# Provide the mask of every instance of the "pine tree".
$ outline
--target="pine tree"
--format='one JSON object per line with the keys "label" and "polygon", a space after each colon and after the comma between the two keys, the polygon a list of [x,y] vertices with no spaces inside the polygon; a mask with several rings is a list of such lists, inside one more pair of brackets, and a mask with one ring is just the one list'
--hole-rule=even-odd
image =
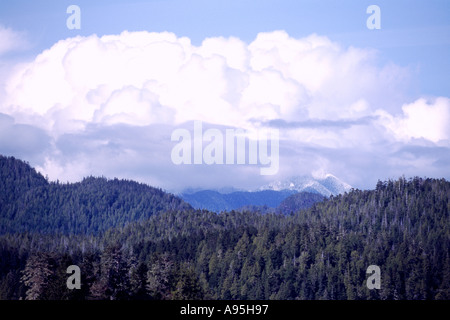
{"label": "pine tree", "polygon": [[28,288],[26,292],[26,300],[37,300],[46,298],[46,290],[52,278],[54,271],[50,255],[47,253],[43,253],[39,252],[29,257],[26,264],[21,280]]}
{"label": "pine tree", "polygon": [[98,299],[108,299],[112,300],[129,298],[129,275],[126,257],[124,257],[121,247],[117,244],[114,244],[109,247],[102,253],[100,263],[98,278],[91,288],[91,294]]}
{"label": "pine tree", "polygon": [[177,275],[178,280],[175,291],[173,295],[173,299],[178,300],[199,300],[203,298],[203,294],[202,289],[199,283],[199,280],[193,268],[187,265],[182,266],[178,276]]}
{"label": "pine tree", "polygon": [[171,288],[172,290],[172,285],[174,269],[174,264],[171,260],[168,254],[163,254],[163,255],[150,266],[149,266],[147,274],[147,286],[146,286],[148,294],[154,299],[171,299],[172,295]]}

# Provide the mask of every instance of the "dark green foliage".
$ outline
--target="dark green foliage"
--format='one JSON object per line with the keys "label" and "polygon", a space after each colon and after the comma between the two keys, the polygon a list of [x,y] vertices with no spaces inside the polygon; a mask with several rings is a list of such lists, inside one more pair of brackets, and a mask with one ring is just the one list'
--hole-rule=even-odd
{"label": "dark green foliage", "polygon": [[[449,225],[450,197],[450,183],[445,180],[415,178],[381,182],[371,191],[354,190],[349,193],[318,202],[308,209],[294,211],[297,199],[292,200],[294,214],[262,213],[250,211],[233,211],[217,213],[184,207],[171,196],[152,188],[129,182],[89,178],[78,184],[68,185],[49,184],[44,180],[31,188],[22,182],[27,180],[16,177],[29,196],[27,204],[16,200],[24,195],[2,196],[20,206],[38,209],[29,204],[42,198],[44,204],[59,203],[65,208],[63,201],[70,201],[72,209],[67,213],[85,217],[91,222],[84,224],[75,219],[64,228],[29,224],[12,232],[15,220],[11,220],[9,227],[0,237],[0,299],[40,299],[450,299],[450,230]],[[66,288],[66,268],[72,264],[78,265],[82,273],[82,290],[70,290]],[[378,265],[381,270],[381,289],[369,290],[366,286],[368,265]],[[153,214],[143,214],[140,210],[147,203],[140,198],[146,194],[141,190],[148,190],[155,197],[147,209]],[[48,196],[35,199],[30,195],[44,194],[47,189]],[[52,212],[47,216],[57,219],[60,213]],[[62,190],[58,197],[51,188]],[[9,182],[5,189],[11,190],[13,183]],[[2,221],[8,221],[4,215],[2,207]],[[82,233],[82,225],[90,232]],[[114,215],[115,209],[124,216]],[[176,203],[172,208],[167,203]]]}
{"label": "dark green foliage", "polygon": [[1,178],[0,185],[0,234],[19,232],[35,232],[52,234],[56,233],[65,234],[95,234],[116,227],[125,226],[128,222],[143,220],[154,214],[169,210],[182,210],[187,209],[191,207],[178,198],[159,189],[131,181],[124,180],[88,177],[79,183],[68,184],[49,183],[26,164],[13,158],[0,157]]}
{"label": "dark green foliage", "polygon": [[[277,196],[278,200],[283,199],[278,205],[274,207],[270,207],[267,205],[247,205],[239,208],[236,210],[243,211],[249,211],[258,212],[262,214],[271,213],[293,214],[294,212],[312,207],[316,203],[322,201],[327,198],[318,193],[302,192],[295,193],[291,195],[286,197],[289,193],[289,191],[285,190],[283,191],[279,191],[280,195]],[[276,190],[271,192],[277,192]]]}
{"label": "dark green foliage", "polygon": [[304,192],[300,192],[290,196],[282,201],[278,206],[276,211],[287,214],[295,212],[302,209],[307,209],[313,206],[315,203],[323,201],[325,197],[321,195],[316,193]]}
{"label": "dark green foliage", "polygon": [[13,157],[5,157],[0,154],[0,207],[2,215],[6,213],[5,208],[14,205],[20,196],[32,189],[47,185],[47,181],[43,176],[39,174],[25,162],[18,160]]}
{"label": "dark green foliage", "polygon": [[291,195],[296,193],[296,191],[290,190],[280,190],[282,191],[267,190],[251,192],[245,191],[237,191],[229,193],[220,193],[216,191],[208,190],[204,190],[189,194],[183,194],[181,197],[187,202],[197,209],[206,209],[210,211],[219,212],[224,211],[237,210],[247,206],[276,208],[282,201]]}

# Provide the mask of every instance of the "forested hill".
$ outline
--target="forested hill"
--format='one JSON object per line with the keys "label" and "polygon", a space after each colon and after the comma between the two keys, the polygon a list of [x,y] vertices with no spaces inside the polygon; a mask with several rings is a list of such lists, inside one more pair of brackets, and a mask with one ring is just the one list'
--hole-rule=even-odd
{"label": "forested hill", "polygon": [[[118,243],[127,248],[133,248],[127,259],[139,256],[139,261],[152,261],[141,266],[149,272],[142,274],[141,285],[146,297],[161,299],[193,299],[202,298],[227,299],[450,299],[450,183],[443,179],[424,179],[416,177],[408,180],[401,178],[395,181],[378,182],[374,190],[356,190],[316,203],[311,208],[289,215],[234,211],[217,214],[206,211],[182,212],[168,212],[112,232],[105,236],[103,244]],[[369,290],[366,285],[367,269],[369,265],[378,265],[381,271],[381,288],[376,290]],[[154,276],[163,274],[166,280],[158,280]]]}
{"label": "forested hill", "polygon": [[294,190],[284,190],[280,191],[268,190],[256,191],[252,192],[248,191],[238,191],[223,194],[212,190],[203,190],[190,194],[182,194],[181,198],[192,205],[195,209],[205,209],[216,212],[236,210],[246,206],[266,206],[272,208],[276,208],[284,199],[298,192]]}
{"label": "forested hill", "polygon": [[[308,209],[296,210],[302,203],[301,199],[291,199],[286,203],[294,213],[288,215],[273,213],[262,214],[254,211],[231,211],[218,213],[193,209],[174,196],[144,185],[129,181],[88,178],[76,184],[50,183],[24,163],[1,158],[1,193],[0,250],[0,299],[446,299],[450,299],[450,183],[443,179],[403,178],[378,183],[373,190],[356,190],[315,203]],[[66,285],[68,265],[78,265],[82,274],[81,290],[69,290]],[[371,265],[379,266],[381,274],[381,289],[368,289],[366,269]]]}
{"label": "forested hill", "polygon": [[7,205],[12,204],[23,194],[34,188],[46,186],[48,184],[45,178],[26,163],[13,157],[5,157],[0,154],[0,207],[3,214],[3,210]]}
{"label": "forested hill", "polygon": [[93,233],[104,231],[110,228],[123,226],[130,222],[146,219],[154,214],[169,210],[181,210],[190,209],[189,205],[174,195],[166,193],[159,189],[132,181],[125,180],[88,177],[77,183],[69,183],[49,182],[26,163],[11,157],[0,156],[0,234],[18,232],[36,232],[52,234],[60,233],[64,234]]}
{"label": "forested hill", "polygon": [[299,192],[288,197],[281,202],[278,206],[276,212],[282,212],[286,214],[292,213],[297,211],[301,209],[306,209],[312,207],[316,203],[323,201],[325,198],[323,195],[315,193],[305,192]]}

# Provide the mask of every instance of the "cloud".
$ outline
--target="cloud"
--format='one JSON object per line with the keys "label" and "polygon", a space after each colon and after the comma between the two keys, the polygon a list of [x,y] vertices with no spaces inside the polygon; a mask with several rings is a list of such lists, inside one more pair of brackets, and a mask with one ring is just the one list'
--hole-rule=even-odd
{"label": "cloud", "polygon": [[24,33],[16,31],[10,28],[0,25],[0,56],[1,56],[12,51],[22,50],[28,47],[28,41],[27,41]]}
{"label": "cloud", "polygon": [[13,154],[19,157],[25,158],[28,160],[38,160],[42,158],[46,152],[50,151],[51,147],[51,139],[45,131],[39,128],[29,125],[16,123],[14,118],[6,114],[0,113],[0,152],[6,154]]}
{"label": "cloud", "polygon": [[407,141],[414,139],[425,139],[433,142],[450,141],[450,99],[445,97],[440,97],[428,100],[423,98],[417,100],[412,103],[402,105],[402,114],[398,116],[393,116],[382,110],[378,111],[385,126],[399,139]]}
{"label": "cloud", "polygon": [[[300,121],[309,116],[320,119],[334,119],[343,117],[368,115],[371,111],[373,98],[387,88],[394,91],[402,81],[396,82],[396,75],[403,74],[401,69],[391,67],[377,68],[374,53],[368,50],[351,48],[342,48],[325,37],[314,35],[301,39],[293,39],[284,31],[259,34],[253,42],[247,44],[236,38],[206,38],[200,46],[193,46],[188,38],[178,38],[173,33],[124,32],[119,35],[79,37],[62,40],[37,56],[34,61],[21,67],[8,81],[6,89],[7,97],[5,104],[11,112],[25,120],[31,113],[40,116],[42,127],[57,134],[76,131],[89,123],[126,123],[136,125],[147,125],[155,123],[180,123],[191,120],[200,120],[213,123],[244,126],[249,125],[249,119],[269,120],[276,118]],[[386,68],[390,68],[391,80],[383,79]]]}
{"label": "cloud", "polygon": [[272,127],[280,129],[281,128],[291,129],[300,128],[317,128],[324,129],[345,128],[349,128],[353,126],[360,125],[367,125],[379,118],[374,116],[367,116],[357,119],[351,119],[329,120],[315,119],[311,119],[304,121],[289,122],[281,119],[276,119],[270,120],[262,124]]}
{"label": "cloud", "polygon": [[[195,120],[203,121],[206,127],[218,128],[224,132],[228,128],[241,128],[245,130],[276,128],[280,130],[280,176],[307,174],[314,172],[331,172],[354,186],[371,187],[379,178],[397,176],[405,172],[439,172],[423,169],[430,165],[443,170],[448,155],[450,114],[448,97],[420,98],[413,102],[405,102],[405,91],[412,75],[409,70],[392,63],[380,66],[375,50],[351,47],[345,48],[326,37],[314,34],[300,39],[293,38],[283,31],[261,33],[249,44],[237,38],[214,37],[206,39],[197,47],[187,37],[177,37],[174,33],[126,32],[116,35],[77,37],[61,40],[29,62],[17,65],[8,76],[4,90],[5,96],[0,104],[0,111],[13,118],[5,118],[4,137],[20,129],[24,141],[32,141],[32,132],[41,140],[29,152],[42,154],[36,162],[39,168],[53,179],[76,180],[89,174],[130,178],[166,188],[193,186],[256,186],[276,177],[260,177],[258,168],[246,165],[237,166],[177,166],[169,161],[172,147],[171,132],[180,127],[188,128]],[[404,152],[406,145],[428,147],[426,156]],[[16,152],[3,138],[0,152]]]}

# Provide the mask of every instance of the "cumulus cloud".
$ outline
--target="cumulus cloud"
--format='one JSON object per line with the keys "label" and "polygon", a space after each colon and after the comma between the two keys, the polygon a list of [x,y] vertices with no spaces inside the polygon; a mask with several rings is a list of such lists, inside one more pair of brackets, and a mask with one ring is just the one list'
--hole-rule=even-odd
{"label": "cumulus cloud", "polygon": [[[387,174],[386,165],[394,172],[404,173],[403,159],[419,171],[423,163],[433,163],[432,155],[419,159],[417,153],[400,152],[401,148],[422,139],[448,150],[450,111],[449,98],[419,99],[411,103],[404,103],[403,93],[411,75],[408,69],[392,64],[380,65],[374,50],[353,47],[345,48],[325,37],[314,34],[300,39],[293,38],[283,31],[261,33],[249,44],[237,38],[214,37],[206,39],[197,47],[187,37],[177,37],[174,33],[126,32],[116,35],[77,37],[61,40],[37,56],[33,61],[16,66],[6,82],[4,99],[0,105],[1,112],[51,138],[51,149],[38,167],[53,178],[75,180],[89,174],[127,177],[169,188],[178,184],[211,186],[215,184],[248,184],[250,175],[253,183],[275,177],[260,177],[256,168],[248,166],[175,166],[170,162],[171,131],[199,120],[211,127],[253,129],[276,128],[280,130],[280,175],[288,176],[316,172],[331,172],[353,184],[367,186],[368,177],[376,182],[375,174]],[[438,164],[448,154],[442,151],[434,160]]]}
{"label": "cumulus cloud", "polygon": [[428,100],[424,98],[419,99],[409,104],[402,105],[402,114],[398,116],[393,116],[382,109],[378,111],[385,126],[399,139],[408,141],[412,139],[425,139],[433,142],[450,141],[450,99],[445,97],[439,97],[434,99]]}
{"label": "cumulus cloud", "polygon": [[[367,115],[371,108],[371,98],[387,88],[395,88],[401,82],[383,80],[384,69],[377,69],[373,51],[351,48],[345,49],[332,42],[328,38],[315,35],[302,39],[293,39],[284,31],[259,34],[252,43],[247,44],[236,38],[215,38],[205,39],[201,46],[193,46],[188,38],[179,38],[171,33],[124,32],[120,35],[77,37],[60,41],[42,53],[32,62],[25,65],[13,75],[7,85],[7,99],[5,103],[11,112],[28,115],[35,114],[43,117],[41,124],[48,130],[54,130],[61,133],[79,130],[81,123],[118,123],[123,122],[136,125],[146,125],[156,123],[180,123],[194,119],[214,123],[245,126],[250,119],[268,120],[278,118],[289,120],[304,120],[308,116],[324,119],[334,119],[342,117]],[[402,74],[401,68],[397,68],[393,73]]]}

